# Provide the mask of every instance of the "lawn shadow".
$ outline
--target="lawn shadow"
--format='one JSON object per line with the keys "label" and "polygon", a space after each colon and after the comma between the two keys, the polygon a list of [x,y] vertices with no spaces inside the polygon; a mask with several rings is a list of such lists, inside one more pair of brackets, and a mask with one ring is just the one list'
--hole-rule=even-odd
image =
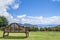
{"label": "lawn shadow", "polygon": [[0,37],[0,39],[25,39],[27,37],[23,36],[8,36],[4,37]]}

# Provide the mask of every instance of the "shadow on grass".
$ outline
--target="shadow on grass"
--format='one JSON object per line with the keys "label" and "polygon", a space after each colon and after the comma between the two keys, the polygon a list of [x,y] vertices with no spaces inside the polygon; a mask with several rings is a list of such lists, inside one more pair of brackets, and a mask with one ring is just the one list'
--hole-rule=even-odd
{"label": "shadow on grass", "polygon": [[8,36],[4,37],[0,37],[0,39],[25,39],[27,37],[23,36]]}

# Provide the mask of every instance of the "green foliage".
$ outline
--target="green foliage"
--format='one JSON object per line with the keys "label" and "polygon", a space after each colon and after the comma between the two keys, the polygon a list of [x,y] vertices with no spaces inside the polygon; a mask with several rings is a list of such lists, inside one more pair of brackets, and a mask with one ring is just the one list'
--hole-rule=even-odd
{"label": "green foliage", "polygon": [[0,26],[4,25],[8,25],[8,21],[4,16],[0,16]]}
{"label": "green foliage", "polygon": [[42,28],[40,28],[40,31],[60,31],[60,25],[53,27],[49,27],[47,28],[48,27]]}
{"label": "green foliage", "polygon": [[29,26],[29,31],[38,31],[39,30],[38,27],[31,26],[30,28]]}

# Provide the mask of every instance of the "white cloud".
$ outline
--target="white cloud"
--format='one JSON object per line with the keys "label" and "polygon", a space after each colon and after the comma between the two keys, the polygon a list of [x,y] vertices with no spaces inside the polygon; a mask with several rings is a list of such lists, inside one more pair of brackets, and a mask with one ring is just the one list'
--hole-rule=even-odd
{"label": "white cloud", "polygon": [[60,2],[60,0],[52,0],[52,1],[56,2],[54,1],[59,2]]}
{"label": "white cloud", "polygon": [[22,18],[26,17],[25,13],[24,15],[17,16],[18,18]]}
{"label": "white cloud", "polygon": [[16,9],[18,9],[21,3],[21,1],[19,0],[14,0],[13,4],[9,6],[11,6],[11,8]]}
{"label": "white cloud", "polygon": [[[0,16],[5,16],[9,20],[10,23],[12,23],[12,22],[17,22],[17,23],[30,23],[30,24],[60,24],[60,16],[44,17],[43,16],[28,16],[24,14],[24,15],[19,15],[19,16],[17,16],[17,18],[14,18],[10,13],[7,12],[7,8],[9,8],[8,5],[11,5],[11,6],[13,9],[17,9],[19,7],[19,4],[18,3],[14,3],[15,2],[15,0],[0,0]],[[13,5],[13,6],[12,6]]]}
{"label": "white cloud", "polygon": [[[7,8],[9,8],[9,5],[13,5],[14,3],[14,6],[10,6],[13,7],[15,7],[17,9],[19,4],[18,3],[15,5],[15,1],[17,0],[0,0],[0,16],[4,16],[10,21],[8,22],[13,22],[14,21],[18,22],[18,20],[14,19],[12,15],[11,14],[7,12]],[[16,7],[16,5],[17,5],[17,6]]]}
{"label": "white cloud", "polygon": [[17,16],[19,20],[23,23],[27,23],[34,24],[60,24],[60,16],[55,16],[49,17],[37,16],[30,16],[24,15],[26,16],[20,15],[22,16]]}
{"label": "white cloud", "polygon": [[11,8],[15,9],[18,9],[19,8],[19,4],[18,3],[16,4]]}

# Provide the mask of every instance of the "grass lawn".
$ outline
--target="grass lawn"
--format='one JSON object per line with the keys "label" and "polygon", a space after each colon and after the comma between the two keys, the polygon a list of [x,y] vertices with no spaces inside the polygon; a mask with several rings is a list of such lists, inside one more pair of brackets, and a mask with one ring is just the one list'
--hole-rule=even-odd
{"label": "grass lawn", "polygon": [[60,40],[60,32],[30,32],[30,33],[28,38],[25,38],[25,34],[23,33],[9,33],[9,36],[3,37],[5,38],[2,37],[3,33],[4,32],[0,31],[0,40]]}

